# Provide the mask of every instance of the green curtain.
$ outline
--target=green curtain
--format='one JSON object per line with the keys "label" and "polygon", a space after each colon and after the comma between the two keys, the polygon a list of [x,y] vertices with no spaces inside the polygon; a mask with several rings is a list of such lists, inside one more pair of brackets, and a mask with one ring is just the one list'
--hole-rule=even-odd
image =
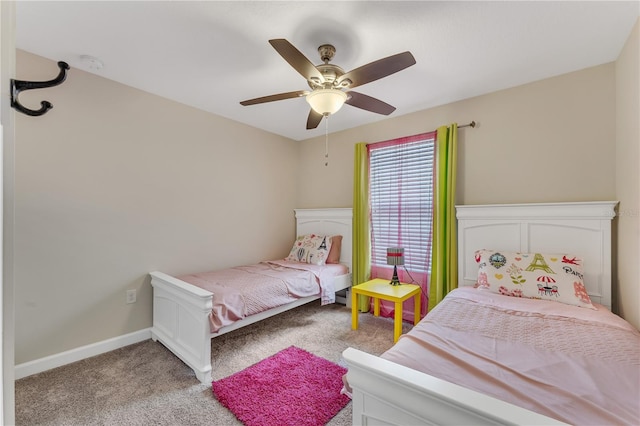
{"label": "green curtain", "polygon": [[[353,222],[352,263],[352,270],[353,286],[368,281],[370,278],[370,246],[369,213],[369,197],[368,152],[366,143],[359,143],[355,145],[354,166]],[[368,312],[370,303],[370,297],[359,295],[358,300],[359,311],[364,312]]]}
{"label": "green curtain", "polygon": [[429,293],[428,310],[430,311],[453,289],[457,287],[458,280],[457,253],[457,241],[455,205],[456,180],[457,142],[457,124],[453,123],[450,127],[444,126],[437,129],[436,143],[434,212],[433,223],[431,276],[429,282]]}

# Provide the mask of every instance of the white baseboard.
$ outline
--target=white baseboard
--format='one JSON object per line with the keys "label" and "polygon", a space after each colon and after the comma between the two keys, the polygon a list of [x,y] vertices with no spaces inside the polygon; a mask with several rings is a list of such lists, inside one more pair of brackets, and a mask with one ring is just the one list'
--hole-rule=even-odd
{"label": "white baseboard", "polygon": [[51,369],[104,353],[146,340],[151,339],[151,329],[148,328],[128,334],[109,339],[39,359],[16,365],[14,371],[16,380]]}

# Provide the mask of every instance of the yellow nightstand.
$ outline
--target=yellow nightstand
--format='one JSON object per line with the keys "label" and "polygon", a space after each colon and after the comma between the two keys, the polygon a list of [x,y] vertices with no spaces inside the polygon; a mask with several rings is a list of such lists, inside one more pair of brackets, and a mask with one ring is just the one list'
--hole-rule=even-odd
{"label": "yellow nightstand", "polygon": [[403,302],[409,298],[414,297],[414,325],[417,325],[420,320],[421,302],[420,294],[422,289],[417,285],[409,284],[404,284],[393,286],[389,284],[390,280],[377,278],[351,287],[352,299],[351,307],[352,311],[352,329],[357,331],[358,325],[358,295],[368,296],[374,298],[374,315],[379,317],[380,307],[380,299],[395,302],[394,331],[394,343],[397,342],[402,331],[402,320]]}

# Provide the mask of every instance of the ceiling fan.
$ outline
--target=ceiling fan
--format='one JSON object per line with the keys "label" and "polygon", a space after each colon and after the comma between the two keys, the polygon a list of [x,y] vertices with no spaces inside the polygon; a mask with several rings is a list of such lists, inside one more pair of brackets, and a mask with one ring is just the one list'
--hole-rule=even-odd
{"label": "ceiling fan", "polygon": [[334,64],[329,63],[336,52],[335,46],[328,44],[321,45],[318,49],[322,63],[316,66],[288,41],[284,39],[273,39],[268,41],[280,55],[299,73],[306,79],[311,90],[302,90],[271,95],[247,100],[239,103],[245,106],[306,96],[311,108],[307,121],[306,129],[315,129],[319,124],[323,117],[335,113],[344,103],[365,110],[385,115],[391,114],[396,108],[382,101],[351,89],[382,78],[402,70],[416,63],[415,59],[411,53],[407,51],[372,62],[345,73],[342,68]]}

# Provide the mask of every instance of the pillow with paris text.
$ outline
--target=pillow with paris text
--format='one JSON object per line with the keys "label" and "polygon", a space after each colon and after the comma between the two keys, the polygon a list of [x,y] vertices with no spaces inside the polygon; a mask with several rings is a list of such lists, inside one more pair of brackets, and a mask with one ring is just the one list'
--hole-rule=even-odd
{"label": "pillow with paris text", "polygon": [[299,236],[294,243],[292,248],[285,260],[318,265],[325,265],[332,244],[330,236],[326,235],[309,234],[300,236]]}
{"label": "pillow with paris text", "polygon": [[477,286],[507,296],[549,300],[586,308],[595,309],[586,290],[583,280],[583,259],[573,255],[565,254],[525,253],[501,251],[483,249],[475,252],[475,259],[479,266]]}

